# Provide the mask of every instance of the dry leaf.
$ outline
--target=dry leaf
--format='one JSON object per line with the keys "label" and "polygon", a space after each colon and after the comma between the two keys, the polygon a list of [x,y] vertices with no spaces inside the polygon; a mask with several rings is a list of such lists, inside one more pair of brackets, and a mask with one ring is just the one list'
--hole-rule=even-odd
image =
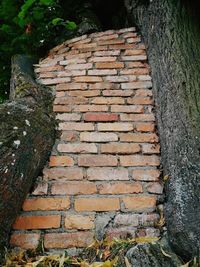
{"label": "dry leaf", "polygon": [[132,267],[132,266],[127,257],[124,258],[125,260],[126,267]]}
{"label": "dry leaf", "polygon": [[161,246],[161,251],[164,256],[171,258],[172,256],[164,251]]}

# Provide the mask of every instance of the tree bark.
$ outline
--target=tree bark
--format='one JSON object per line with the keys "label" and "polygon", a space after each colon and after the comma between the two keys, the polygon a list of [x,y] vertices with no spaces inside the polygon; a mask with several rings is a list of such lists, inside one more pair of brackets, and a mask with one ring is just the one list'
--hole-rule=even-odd
{"label": "tree bark", "polygon": [[53,96],[51,89],[40,85],[35,82],[32,77],[32,71],[29,57],[21,56],[15,56],[12,61],[11,93],[10,98],[14,101],[8,101],[0,106],[0,192],[0,261],[4,251],[4,247],[8,245],[9,234],[13,223],[17,215],[21,208],[23,202],[35,179],[41,171],[47,160],[52,147],[54,143],[55,125],[52,108]]}
{"label": "tree bark", "polygon": [[164,176],[170,176],[165,186],[166,194],[165,215],[169,239],[174,251],[184,259],[189,259],[199,254],[200,242],[200,130],[200,44],[200,31],[198,26],[191,14],[181,1],[169,0],[154,0],[150,1],[132,0],[125,0],[125,4],[128,12],[131,23],[136,23],[141,32],[147,47],[148,57],[152,72],[156,114],[161,146],[161,158]]}

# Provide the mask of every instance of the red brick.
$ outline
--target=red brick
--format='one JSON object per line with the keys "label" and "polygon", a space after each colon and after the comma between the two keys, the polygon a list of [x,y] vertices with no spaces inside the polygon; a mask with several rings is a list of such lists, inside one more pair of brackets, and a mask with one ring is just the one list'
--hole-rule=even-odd
{"label": "red brick", "polygon": [[74,215],[73,214],[71,215],[66,215],[65,220],[65,228],[70,229],[75,229],[84,230],[93,229],[94,227],[94,216],[90,215],[91,216]]}
{"label": "red brick", "polygon": [[45,85],[52,85],[57,84],[66,83],[71,81],[71,78],[69,77],[64,77],[66,78],[61,78],[45,79],[41,79],[37,81]]}
{"label": "red brick", "polygon": [[57,76],[56,73],[48,72],[44,73],[39,73],[38,81],[39,80],[42,78],[55,78]]}
{"label": "red brick", "polygon": [[72,58],[67,60],[63,60],[59,62],[60,65],[64,65],[75,64],[82,63],[86,63],[86,60],[84,59],[79,59],[77,56],[76,58]]}
{"label": "red brick", "polygon": [[65,210],[70,208],[70,201],[68,197],[64,198],[40,198],[26,199],[23,205],[22,209],[25,211],[44,210]]}
{"label": "red brick", "polygon": [[102,92],[104,96],[121,96],[125,97],[126,96],[130,96],[134,94],[134,91],[132,90],[103,90],[103,92]]}
{"label": "red brick", "polygon": [[110,50],[115,49],[113,50],[117,49],[124,50],[128,49],[132,49],[133,47],[133,45],[131,44],[112,44],[114,45],[109,45],[109,49],[112,49]]}
{"label": "red brick", "polygon": [[50,167],[63,166],[72,166],[74,165],[74,161],[73,158],[72,158],[68,156],[51,156],[50,158],[49,165]]}
{"label": "red brick", "polygon": [[87,111],[99,112],[108,111],[108,106],[104,105],[93,105],[89,104],[91,105],[80,105],[74,106],[73,110],[76,112],[89,112]]}
{"label": "red brick", "polygon": [[71,168],[67,167],[69,168],[55,168],[45,169],[43,170],[43,174],[45,179],[54,180],[58,180],[62,179],[67,180],[82,180],[83,178],[83,173],[81,168]]}
{"label": "red brick", "polygon": [[56,93],[56,97],[65,97],[66,96],[64,91],[57,91]]}
{"label": "red brick", "polygon": [[22,249],[36,249],[38,247],[40,238],[40,234],[35,233],[31,234],[15,233],[11,235],[10,241],[10,245],[14,247],[20,247]]}
{"label": "red brick", "polygon": [[129,75],[125,76],[108,76],[104,78],[104,80],[115,83],[120,83],[125,82],[136,81],[136,76],[132,75],[127,76]]}
{"label": "red brick", "polygon": [[153,122],[147,123],[143,122],[145,123],[136,123],[135,126],[137,131],[140,132],[154,132],[155,130],[155,124]]}
{"label": "red brick", "polygon": [[94,104],[108,104],[106,105],[115,104],[124,104],[125,101],[124,98],[120,97],[94,97],[91,103]]}
{"label": "red brick", "polygon": [[[137,89],[135,92],[135,96],[138,97],[142,97],[153,96],[152,90],[150,89]],[[132,99],[128,99],[129,101]]]}
{"label": "red brick", "polygon": [[158,142],[158,136],[154,133],[128,133],[126,134],[120,134],[120,141],[125,142],[132,142],[143,143],[148,142],[153,143]]}
{"label": "red brick", "polygon": [[78,97],[72,97],[68,96],[68,97],[57,98],[54,100],[54,104],[65,105],[83,104],[87,104],[88,103],[88,99],[80,96]]}
{"label": "red brick", "polygon": [[99,167],[95,167],[97,168],[88,168],[87,173],[87,179],[90,180],[95,180],[100,181],[105,180],[110,181],[123,180],[129,180],[128,171],[127,169],[123,168],[119,168],[117,169],[105,167],[106,168]]}
{"label": "red brick", "polygon": [[64,233],[49,233],[45,234],[44,239],[44,247],[47,249],[61,249],[74,247],[78,248],[82,247],[86,247],[90,245],[93,241],[93,233],[91,232],[84,231],[84,232]]}
{"label": "red brick", "polygon": [[82,155],[78,157],[78,166],[96,166],[117,166],[118,162],[117,163],[117,158],[115,156],[97,155]]}
{"label": "red brick", "polygon": [[[136,68],[132,69],[128,69],[120,70],[120,74],[123,75],[140,75],[145,74],[143,75],[148,74],[149,74],[149,69],[147,68]],[[128,50],[126,51],[130,51],[132,50]]]}
{"label": "red brick", "polygon": [[138,62],[134,61],[136,62],[132,61],[134,62],[127,62],[126,66],[129,68],[149,68],[148,64],[143,62]]}
{"label": "red brick", "polygon": [[120,115],[120,119],[123,121],[139,121],[137,122],[148,121],[146,122],[151,121],[155,121],[155,117],[154,114],[150,113],[152,114],[122,114]]}
{"label": "red brick", "polygon": [[147,60],[147,56],[145,55],[135,55],[131,56],[123,56],[121,57],[122,61],[142,61]]}
{"label": "red brick", "polygon": [[84,64],[74,64],[68,65],[64,68],[67,70],[82,70],[91,69],[93,65],[92,63],[86,63]]}
{"label": "red brick", "polygon": [[90,82],[94,83],[99,82],[103,82],[103,79],[101,77],[93,76],[78,76],[80,77],[75,77],[74,80],[76,82],[84,82],[88,83]]}
{"label": "red brick", "polygon": [[118,32],[121,33],[133,32],[137,29],[134,27],[130,27],[128,28],[124,28],[119,30]]}
{"label": "red brick", "polygon": [[124,204],[126,210],[127,209],[133,211],[151,211],[155,210],[156,206],[156,197],[154,196],[133,196],[129,197],[123,197],[122,200]]}
{"label": "red brick", "polygon": [[[89,89],[94,90],[98,90],[109,89],[113,89],[111,90],[115,89],[119,89],[119,85],[114,83],[106,82],[102,82],[104,83],[99,83],[91,84],[89,85]],[[98,69],[97,71],[99,71]],[[105,71],[104,69],[103,71]]]}
{"label": "red brick", "polygon": [[66,121],[80,121],[81,117],[81,115],[79,114],[73,113],[69,113],[65,114],[67,113],[61,113],[63,114],[58,114],[56,117],[57,120]]}
{"label": "red brick", "polygon": [[118,116],[117,114],[105,113],[85,113],[83,117],[84,121],[95,121],[93,122],[98,121],[118,121]]}
{"label": "red brick", "polygon": [[144,107],[141,105],[115,105],[111,106],[111,112],[127,113],[143,113],[144,111]]}
{"label": "red brick", "polygon": [[107,51],[100,51],[94,52],[94,56],[116,56],[120,55],[120,50],[109,50]]}
{"label": "red brick", "polygon": [[61,219],[60,215],[48,215],[44,216],[20,216],[18,217],[13,225],[13,229],[21,230],[36,229],[42,229],[55,228],[59,228]]}
{"label": "red brick", "polygon": [[95,38],[94,40],[97,41],[105,40],[109,40],[118,38],[118,34],[116,34],[112,33],[114,34],[100,36]]}
{"label": "red brick", "polygon": [[82,43],[84,44],[80,43],[76,43],[78,44],[74,44],[73,48],[80,49],[80,50],[83,49],[87,49],[96,47],[98,45],[95,43],[86,44]]}
{"label": "red brick", "polygon": [[98,62],[100,63],[96,63],[95,66],[97,69],[111,69],[109,68],[114,69],[122,68],[124,67],[124,63],[122,62],[109,62],[111,63],[107,62],[106,63],[100,62],[102,63]]}
{"label": "red brick", "polygon": [[101,45],[111,45],[118,44],[122,44],[126,41],[123,39],[112,39],[112,40],[98,41],[98,44]]}
{"label": "red brick", "polygon": [[84,132],[80,133],[80,141],[87,142],[103,142],[118,141],[118,136],[114,133],[107,133],[91,132]]}
{"label": "red brick", "polygon": [[99,131],[116,131],[123,132],[132,131],[133,129],[133,125],[130,123],[99,123],[98,126],[97,125]]}
{"label": "red brick", "polygon": [[146,54],[145,50],[137,49],[127,49],[129,50],[125,50],[124,55],[126,56],[141,55],[145,55]]}
{"label": "red brick", "polygon": [[99,91],[101,90],[91,90],[93,91],[89,90],[85,91],[79,91],[81,90],[75,91],[75,90],[73,91],[69,91],[66,93],[70,96],[79,96],[88,97],[99,96],[101,92]]}
{"label": "red brick", "polygon": [[93,131],[94,129],[94,125],[91,123],[80,123],[82,122],[78,123],[69,122],[65,122],[63,123],[59,123],[59,130],[67,130],[65,131],[69,130],[72,131],[70,130],[83,131]]}
{"label": "red brick", "polygon": [[142,105],[152,105],[153,103],[153,99],[150,97],[135,97],[131,98],[128,98],[127,101],[128,104],[132,104],[137,105],[137,104]]}
{"label": "red brick", "polygon": [[64,91],[67,90],[83,90],[87,89],[87,84],[85,83],[68,83],[64,84],[59,84],[56,86],[56,90]]}
{"label": "red brick", "polygon": [[63,71],[57,72],[57,77],[65,77],[68,76],[66,77],[70,76],[69,77],[73,76],[71,77],[76,76],[82,76],[86,75],[86,70],[67,70]]}
{"label": "red brick", "polygon": [[90,144],[80,143],[76,144],[78,143],[74,143],[72,144],[58,144],[57,149],[59,152],[76,153],[80,153],[78,154],[85,153],[97,153],[97,148],[95,144]]}
{"label": "red brick", "polygon": [[142,150],[143,154],[159,154],[160,152],[160,145],[158,144],[142,144]]}
{"label": "red brick", "polygon": [[102,144],[100,147],[100,149],[101,153],[116,154],[132,154],[140,152],[140,146],[138,144],[122,143],[110,143],[108,144]]}
{"label": "red brick", "polygon": [[99,186],[99,193],[102,194],[110,194],[112,195],[117,194],[126,194],[141,193],[143,192],[142,187],[143,186],[139,183],[126,183],[119,182],[115,183],[111,183],[101,184]]}
{"label": "red brick", "polygon": [[75,203],[74,204],[75,210],[79,212],[84,211],[112,211],[119,210],[120,208],[120,203],[118,198],[77,198],[79,199],[75,199]]}
{"label": "red brick", "polygon": [[77,132],[69,131],[63,131],[61,136],[60,137],[61,140],[72,142],[75,142],[79,140],[79,137]]}
{"label": "red brick", "polygon": [[43,73],[41,72],[46,72],[59,71],[63,70],[63,67],[59,65],[55,65],[55,66],[44,67],[40,68],[36,68],[35,71],[36,72]]}
{"label": "red brick", "polygon": [[53,111],[56,112],[63,112],[61,113],[66,112],[71,112],[71,110],[72,110],[70,106],[60,105],[54,105],[53,107]]}
{"label": "red brick", "polygon": [[97,189],[95,184],[90,182],[82,182],[78,181],[76,182],[58,183],[53,183],[52,185],[51,194],[54,195],[78,195],[89,194],[93,194],[97,193]]}
{"label": "red brick", "polygon": [[159,180],[160,172],[159,170],[155,169],[137,169],[139,170],[134,170],[132,171],[132,175],[134,180],[145,181],[157,181]]}
{"label": "red brick", "polygon": [[124,167],[133,166],[159,166],[160,164],[160,160],[158,156],[148,156],[138,155],[134,155],[132,156],[120,156],[120,162],[121,166],[126,166]]}
{"label": "red brick", "polygon": [[124,33],[122,34],[123,38],[125,38],[136,37],[137,35],[137,33],[133,32],[127,32],[129,33]]}
{"label": "red brick", "polygon": [[122,89],[134,89],[147,88],[151,88],[152,86],[152,82],[148,81],[142,81],[144,82],[140,81],[136,81],[138,82],[124,83],[122,83],[121,86]]}

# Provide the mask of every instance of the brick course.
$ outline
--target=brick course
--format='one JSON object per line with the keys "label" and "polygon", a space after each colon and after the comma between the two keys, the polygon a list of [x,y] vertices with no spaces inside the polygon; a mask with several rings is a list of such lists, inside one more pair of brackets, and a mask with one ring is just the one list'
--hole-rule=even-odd
{"label": "brick course", "polygon": [[18,246],[25,249],[35,248],[42,242],[46,250],[60,250],[74,247],[79,248],[88,246],[92,241],[100,222],[109,217],[109,222],[104,231],[109,237],[124,237],[128,234],[132,236],[158,236],[158,230],[153,228],[159,216],[156,212],[156,205],[157,197],[162,194],[162,184],[159,180],[160,150],[159,141],[156,130],[151,77],[145,47],[134,27],[125,29],[114,30],[86,35],[69,40],[51,50],[48,57],[40,61],[35,70],[36,75],[39,82],[55,88],[54,110],[58,124],[58,130],[57,139],[48,162],[43,171],[43,176],[35,186],[33,191],[28,195],[23,205],[21,213],[13,225],[13,230],[10,242],[12,246]]}

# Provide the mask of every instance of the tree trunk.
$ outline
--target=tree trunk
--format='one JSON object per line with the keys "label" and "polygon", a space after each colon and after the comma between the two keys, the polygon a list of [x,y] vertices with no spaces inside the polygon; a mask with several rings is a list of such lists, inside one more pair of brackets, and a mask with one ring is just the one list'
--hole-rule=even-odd
{"label": "tree trunk", "polygon": [[150,1],[130,0],[125,0],[125,4],[129,15],[129,19],[139,27],[147,47],[150,66],[152,71],[154,96],[156,108],[158,128],[161,146],[161,157],[164,176],[168,175],[170,177],[166,183],[166,195],[165,214],[169,239],[172,246],[176,253],[186,259],[193,257],[199,253],[200,243],[200,132],[200,44],[200,31],[198,26],[191,14],[181,1],[169,0],[154,0]]}
{"label": "tree trunk", "polygon": [[11,227],[21,207],[23,202],[33,183],[34,179],[38,176],[47,160],[53,144],[54,144],[55,126],[52,108],[53,98],[51,89],[37,84],[31,77],[32,73],[30,66],[29,58],[24,56],[16,56],[13,60],[12,65],[11,96],[12,102],[6,102],[0,106],[0,192],[0,260],[4,251],[4,247],[8,245],[8,240]]}

